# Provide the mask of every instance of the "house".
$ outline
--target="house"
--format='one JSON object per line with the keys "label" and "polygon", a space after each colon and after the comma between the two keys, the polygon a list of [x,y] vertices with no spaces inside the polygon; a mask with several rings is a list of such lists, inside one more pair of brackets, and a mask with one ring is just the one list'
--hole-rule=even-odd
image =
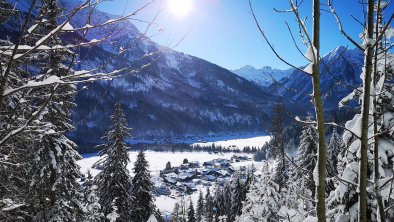
{"label": "house", "polygon": [[211,170],[205,168],[203,169],[202,170],[201,175],[207,175],[210,171]]}
{"label": "house", "polygon": [[178,175],[178,179],[181,181],[189,181],[193,179],[197,176],[197,172],[193,170],[189,170],[185,171],[180,171]]}
{"label": "house", "polygon": [[196,171],[197,176],[204,175],[206,174],[207,170],[202,168],[198,168],[194,171]]}
{"label": "house", "polygon": [[184,193],[186,190],[183,184],[181,183],[177,183],[177,187],[176,185],[175,190],[179,193]]}
{"label": "house", "polygon": [[168,169],[160,170],[160,176],[171,173],[174,173],[176,170],[176,168],[170,168]]}
{"label": "house", "polygon": [[246,155],[233,155],[231,158],[232,161],[235,162],[247,161],[251,159]]}
{"label": "house", "polygon": [[198,185],[202,183],[202,180],[200,179],[193,179],[192,182]]}
{"label": "house", "polygon": [[204,175],[206,176],[202,177],[203,180],[208,181],[215,181],[216,179],[216,177],[212,175]]}
{"label": "house", "polygon": [[220,168],[221,166],[221,164],[217,162],[216,161],[213,165],[214,168]]}
{"label": "house", "polygon": [[174,185],[177,183],[177,180],[167,176],[162,179],[167,183]]}
{"label": "house", "polygon": [[203,180],[201,181],[202,185],[206,186],[210,186],[213,184],[211,182],[206,180]]}
{"label": "house", "polygon": [[230,161],[226,160],[224,160],[220,162],[221,167],[230,167],[231,165]]}
{"label": "house", "polygon": [[186,189],[187,192],[190,193],[197,191],[196,185],[192,182],[188,182],[190,183],[184,183],[184,185]]}
{"label": "house", "polygon": [[235,171],[233,166],[230,166],[225,169],[231,174]]}
{"label": "house", "polygon": [[174,180],[176,180],[178,178],[178,174],[174,173],[176,172],[172,172],[170,173],[164,174],[160,174],[160,177],[164,179],[166,178],[170,178]]}
{"label": "house", "polygon": [[170,189],[163,184],[161,185],[155,189],[156,194],[161,195],[170,195],[171,193]]}
{"label": "house", "polygon": [[217,171],[219,171],[219,169],[215,168],[206,168],[207,172],[206,171],[206,175],[216,175]]}
{"label": "house", "polygon": [[185,170],[189,169],[189,164],[182,164],[180,168],[180,169]]}
{"label": "house", "polygon": [[221,174],[219,175],[223,177],[230,176],[230,173],[228,171],[224,170],[219,170],[218,173]]}
{"label": "house", "polygon": [[198,161],[193,161],[189,163],[189,167],[192,168],[199,168],[200,166],[200,162]]}
{"label": "house", "polygon": [[211,161],[207,161],[203,163],[203,166],[208,167],[209,167],[213,166],[216,161],[217,160],[209,160]]}

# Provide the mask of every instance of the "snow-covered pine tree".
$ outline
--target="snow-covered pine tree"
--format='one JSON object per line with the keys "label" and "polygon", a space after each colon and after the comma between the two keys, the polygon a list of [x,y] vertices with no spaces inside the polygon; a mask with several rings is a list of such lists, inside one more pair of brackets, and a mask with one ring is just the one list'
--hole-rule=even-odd
{"label": "snow-covered pine tree", "polygon": [[279,217],[278,213],[280,208],[282,205],[282,199],[281,195],[279,191],[279,186],[271,179],[272,173],[269,172],[269,168],[266,162],[261,170],[262,174],[260,178],[256,177],[254,178],[254,182],[251,188],[249,193],[247,195],[246,200],[242,209],[242,214],[239,216],[237,216],[235,221],[240,222],[255,222],[259,221],[263,222],[274,221],[279,221]]}
{"label": "snow-covered pine tree", "polygon": [[286,187],[287,182],[289,178],[289,163],[287,159],[286,160],[283,153],[283,157],[282,155],[279,155],[276,157],[274,170],[273,174],[273,178],[274,182],[278,184],[280,186],[280,190],[281,190]]}
{"label": "snow-covered pine tree", "polygon": [[[300,138],[300,142],[295,160],[295,165],[287,166],[290,170],[288,171],[289,177],[284,187],[287,187],[281,190],[282,194],[283,202],[278,214],[280,219],[286,221],[303,221],[308,215],[315,216],[313,196],[314,198],[315,188],[314,179],[312,175],[316,165],[317,160],[318,136],[315,127],[311,124],[305,124]],[[306,122],[312,122],[312,118],[309,114]]]}
{"label": "snow-covered pine tree", "polygon": [[299,177],[298,171],[300,170],[294,165],[290,165],[289,174],[289,180],[287,181],[286,188],[281,191],[281,193],[283,204],[280,209],[278,214],[281,221],[293,222],[300,222],[309,216],[315,215],[313,200],[312,195],[312,191],[305,187],[305,177]]}
{"label": "snow-covered pine tree", "polygon": [[[298,172],[296,176],[296,180],[304,178],[305,187],[312,191],[312,195],[314,198],[315,190],[315,184],[313,174],[317,161],[318,140],[318,136],[316,128],[313,124],[306,124],[304,127],[300,140],[301,140],[297,151],[297,155],[295,159],[295,162],[298,167]],[[307,122],[312,122],[312,116],[308,114]]]}
{"label": "snow-covered pine tree", "polygon": [[196,222],[196,220],[194,208],[192,200],[190,198],[189,202],[190,202],[188,210],[188,215],[187,222]]}
{"label": "snow-covered pine tree", "polygon": [[[124,141],[129,135],[129,129],[125,124],[127,122],[120,103],[116,103],[114,112],[110,117],[111,121],[111,125],[107,133],[103,138],[108,141],[104,144],[99,146],[103,148],[99,155],[102,157],[103,169],[96,177],[96,183],[98,186],[98,193],[103,214],[107,217],[109,214],[114,213],[113,209],[116,209],[117,216],[117,221],[130,221],[132,208],[131,207],[132,199],[130,193],[131,186],[129,172],[126,167],[129,162],[129,157],[127,151],[127,146]],[[144,221],[148,219],[147,217]]]}
{"label": "snow-covered pine tree", "polygon": [[231,184],[232,185],[230,181],[227,181],[223,188],[223,194],[222,192],[223,199],[223,203],[221,215],[222,215],[222,219],[226,218],[226,221],[229,221],[231,212],[231,207],[232,193],[231,195],[232,188]]}
{"label": "snow-covered pine tree", "polygon": [[340,153],[345,151],[345,147],[341,137],[338,133],[336,128],[334,128],[334,129],[331,136],[327,150],[328,154],[327,155],[327,184],[326,189],[328,194],[333,190],[335,189],[335,178],[338,174],[338,168],[342,168],[338,166],[338,158]]}
{"label": "snow-covered pine tree", "polygon": [[83,183],[82,185],[83,191],[83,200],[86,204],[89,195],[90,193],[89,189],[90,190],[94,183],[94,179],[89,169],[86,174],[87,174],[86,179]]}
{"label": "snow-covered pine tree", "polygon": [[236,217],[240,215],[242,211],[242,197],[243,187],[240,180],[239,176],[237,176],[233,181],[231,195],[231,211],[229,217],[230,221],[234,221]]}
{"label": "snow-covered pine tree", "polygon": [[155,209],[154,203],[154,199],[152,195],[153,185],[150,179],[150,173],[148,169],[149,165],[145,158],[145,153],[141,150],[138,154],[136,162],[134,164],[133,173],[134,171],[134,176],[132,180],[132,193],[131,191],[133,201],[132,204],[133,208],[132,213],[132,220],[136,222],[142,221],[146,221]]}
{"label": "snow-covered pine tree", "polygon": [[[375,171],[374,192],[382,198],[383,209],[386,211],[384,215],[387,221],[394,221],[394,198],[391,191],[392,191],[394,187],[392,183],[389,186],[389,182],[394,174],[394,162],[393,164],[394,153],[393,149],[394,145],[394,111],[393,107],[394,103],[394,82],[393,84],[394,67],[386,67],[384,71],[385,78],[384,84],[377,99],[376,116],[376,134],[378,134],[375,140],[375,159],[378,155],[378,161],[376,161],[377,165]],[[391,63],[393,65],[394,57],[391,53],[390,58]],[[378,211],[378,217],[382,214]],[[375,172],[378,170],[379,174]],[[386,195],[390,193],[392,195]]]}
{"label": "snow-covered pine tree", "polygon": [[[14,134],[14,138],[8,140],[0,145],[0,221],[7,221],[8,218],[24,218],[29,221],[30,215],[26,206],[26,197],[29,184],[25,163],[30,160],[26,154],[32,141],[37,140],[37,136],[30,132],[21,132],[18,134]],[[0,104],[0,135],[6,135],[19,128],[25,124],[28,117],[34,112],[30,106],[20,106],[21,101],[27,104],[29,100],[25,98],[26,94],[21,92],[17,92],[9,96],[2,97]],[[20,62],[14,62],[10,65],[10,59],[3,54],[0,58],[0,66],[2,70],[9,68],[9,72],[7,75],[8,81],[0,74],[0,81],[4,86],[4,88],[11,88],[20,87],[23,83],[23,77],[27,73],[20,68]],[[15,9],[13,5],[7,2],[0,0],[0,25],[12,18],[19,13]],[[15,44],[9,40],[1,39],[0,46],[5,47],[15,47]]]}
{"label": "snow-covered pine tree", "polygon": [[284,109],[283,105],[275,105],[273,109],[272,110],[273,115],[271,126],[269,130],[269,133],[272,139],[271,140],[271,144],[273,148],[272,153],[272,157],[275,158],[284,159],[283,153],[285,148],[284,134],[283,121]]}
{"label": "snow-covered pine tree", "polygon": [[104,219],[104,215],[101,211],[101,206],[99,203],[99,199],[97,195],[97,191],[98,187],[94,183],[94,181],[90,171],[88,171],[86,180],[83,184],[84,190],[84,198],[85,216],[83,221],[86,222],[100,222]]}
{"label": "snow-covered pine tree", "polygon": [[[0,23],[6,22],[11,16],[17,15],[8,25],[16,25],[17,29],[0,40],[1,54],[0,58],[2,75],[0,77],[0,149],[0,221],[3,217],[23,219],[27,221],[38,220],[50,221],[55,220],[61,221],[82,220],[82,205],[78,200],[81,195],[78,191],[80,187],[76,180],[79,176],[79,169],[75,162],[80,157],[75,150],[76,145],[65,136],[72,128],[70,117],[71,109],[74,105],[73,100],[76,89],[73,81],[80,81],[85,78],[77,74],[73,69],[75,64],[73,59],[78,57],[76,49],[81,43],[75,42],[64,47],[61,36],[64,32],[71,32],[68,21],[77,13],[84,9],[91,1],[82,1],[80,5],[66,13],[62,13],[57,0],[24,1],[18,5],[27,6],[27,12],[16,12],[15,5],[11,5],[4,1],[0,0]],[[93,76],[95,71],[90,70],[89,81],[97,80],[102,77]],[[57,20],[65,22],[58,25]],[[101,1],[95,1],[95,5]]]}
{"label": "snow-covered pine tree", "polygon": [[169,160],[166,165],[165,169],[171,169],[172,167],[171,166],[171,162]]}
{"label": "snow-covered pine tree", "polygon": [[229,182],[227,182],[222,188],[218,183],[216,186],[215,197],[214,195],[213,202],[214,206],[213,210],[214,216],[214,221],[218,222],[219,221],[227,221],[229,220],[229,216],[231,213],[231,187]]}
{"label": "snow-covered pine tree", "polygon": [[284,105],[278,105],[273,108],[274,116],[272,120],[271,129],[270,127],[269,133],[272,139],[270,142],[273,150],[273,158],[276,158],[277,165],[274,169],[273,178],[274,182],[280,186],[280,189],[284,187],[288,178],[288,164],[285,158],[285,130],[283,126]]}
{"label": "snow-covered pine tree", "polygon": [[207,187],[206,191],[204,207],[205,209],[205,218],[206,222],[212,222],[213,220],[213,216],[214,214],[213,209],[214,207],[213,198],[208,187]]}
{"label": "snow-covered pine tree", "polygon": [[[374,143],[373,149],[374,157],[374,169],[373,178],[374,184],[373,188],[375,197],[374,203],[377,209],[376,212],[378,221],[394,221],[394,210],[392,207],[394,203],[394,197],[386,194],[393,190],[393,185],[386,184],[393,178],[389,176],[394,174],[393,167],[393,163],[394,153],[392,147],[394,147],[394,87],[393,74],[394,76],[394,54],[388,48],[392,46],[392,40],[394,36],[392,25],[388,24],[388,32],[385,28],[384,16],[389,13],[389,2],[382,1],[378,1],[375,6],[376,13],[375,36],[378,41],[375,47],[374,58],[374,65],[372,78],[373,80],[373,89],[372,93],[373,99],[373,107]],[[379,36],[383,37],[379,41]]]}
{"label": "snow-covered pine tree", "polygon": [[[246,198],[246,196],[254,182],[254,179],[255,169],[252,163],[252,166],[249,168],[248,169],[246,175],[246,179],[244,183],[243,184],[242,194],[241,198],[243,202]],[[239,176],[241,176],[240,174]]]}
{"label": "snow-covered pine tree", "polygon": [[216,186],[214,189],[215,190],[215,194],[213,198],[213,220],[214,222],[218,222],[221,215],[223,215],[224,205],[224,199],[223,190],[218,183]]}
{"label": "snow-covered pine tree", "polygon": [[188,212],[186,204],[187,204],[183,196],[182,196],[180,201],[178,205],[179,206],[178,208],[178,212],[177,214],[178,216],[176,221],[179,222],[187,222],[187,216],[188,216],[187,214]]}
{"label": "snow-covered pine tree", "polygon": [[[73,128],[70,117],[72,108],[75,106],[73,98],[76,93],[76,85],[69,83],[65,84],[45,87],[39,87],[30,91],[37,98],[34,105],[46,104],[41,113],[40,121],[46,124],[46,132],[36,132],[41,136],[39,140],[34,142],[30,153],[30,158],[28,173],[30,182],[30,187],[26,201],[31,208],[34,220],[55,221],[74,221],[82,219],[82,205],[79,201],[81,194],[79,191],[80,187],[76,179],[80,177],[79,168],[76,162],[80,157],[76,150],[76,145],[64,135]],[[57,50],[39,51],[28,56],[30,60],[31,68],[35,68],[41,75],[35,76],[42,81],[50,79],[63,77],[71,75],[74,71],[68,66],[71,55],[67,50],[58,48]],[[61,9],[57,0],[43,0],[39,10],[40,12],[38,24],[25,41],[30,45],[32,45],[41,38],[48,35],[53,30],[58,27],[57,21],[60,17]],[[63,45],[59,34],[51,34],[47,39],[45,44],[49,47]]]}
{"label": "snow-covered pine tree", "polygon": [[202,222],[203,218],[205,214],[204,204],[204,200],[202,191],[200,189],[199,196],[197,201],[196,212],[196,221],[198,222]]}
{"label": "snow-covered pine tree", "polygon": [[[394,221],[393,198],[390,194],[393,188],[391,183],[393,174],[394,140],[393,135],[394,131],[393,108],[394,101],[392,96],[394,91],[392,78],[393,56],[387,49],[387,44],[393,36],[392,31],[385,33],[383,18],[388,5],[386,1],[368,1],[368,28],[364,30],[362,39],[366,45],[363,71],[360,76],[363,80],[363,87],[358,88],[339,103],[342,104],[356,97],[362,101],[362,114],[356,114],[353,119],[347,122],[345,126],[347,130],[343,134],[343,140],[347,149],[340,157],[340,165],[343,165],[335,191],[331,193],[328,199],[330,210],[329,215],[333,220],[360,221]],[[371,37],[375,39],[374,44],[370,44]]]}

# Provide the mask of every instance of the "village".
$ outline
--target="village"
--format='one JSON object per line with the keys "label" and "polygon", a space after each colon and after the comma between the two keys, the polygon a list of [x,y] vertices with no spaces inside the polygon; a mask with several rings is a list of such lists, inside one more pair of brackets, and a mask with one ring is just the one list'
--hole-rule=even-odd
{"label": "village", "polygon": [[[158,196],[167,196],[174,199],[182,196],[191,194],[200,188],[205,187],[209,187],[217,184],[220,186],[224,186],[236,169],[235,170],[232,163],[248,161],[252,159],[246,155],[233,155],[230,159],[222,158],[215,159],[201,163],[198,161],[189,161],[185,158],[180,166],[171,166],[170,162],[167,163],[165,169],[161,170],[159,177],[152,178],[155,188],[155,194]],[[246,166],[240,166],[238,170],[246,175],[247,170]]]}

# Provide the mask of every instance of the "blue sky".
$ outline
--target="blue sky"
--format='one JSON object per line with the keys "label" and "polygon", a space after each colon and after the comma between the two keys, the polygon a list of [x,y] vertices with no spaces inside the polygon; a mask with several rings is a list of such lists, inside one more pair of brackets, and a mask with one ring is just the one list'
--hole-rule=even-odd
{"label": "blue sky", "polygon": [[[271,66],[275,68],[284,69],[288,68],[285,64],[276,58],[262,38],[255,25],[249,9],[248,0],[193,0],[193,7],[190,13],[182,17],[178,17],[168,10],[168,0],[156,0],[156,2],[145,9],[135,17],[139,19],[150,21],[160,9],[156,27],[152,26],[148,34],[155,41],[162,45],[171,47],[185,36],[175,50],[199,57],[229,69],[236,69],[248,64],[259,68],[263,66]],[[293,44],[285,23],[286,20],[291,26],[296,28],[294,17],[291,13],[276,13],[273,8],[285,10],[290,8],[288,0],[252,0],[255,12],[261,25],[278,52],[290,62],[298,66],[304,65],[308,62],[299,54]],[[358,36],[363,27],[353,19],[351,15],[363,21],[362,7],[357,0],[335,0],[334,6],[343,23],[344,28],[354,39],[358,40]],[[349,48],[354,48],[344,37],[339,34],[338,27],[334,17],[330,13],[322,12],[321,22],[321,54],[323,55],[334,49],[339,45],[349,46]],[[99,9],[114,14],[121,14],[133,11],[145,4],[149,0],[114,0],[103,3]],[[307,17],[307,23],[310,28],[311,20],[311,0],[305,0],[300,10],[303,17]],[[139,22],[133,22],[141,30],[145,29],[147,23]],[[293,28],[293,33],[297,36],[298,29]],[[387,11],[393,13],[392,3],[391,8]],[[322,0],[323,4],[327,0]]]}

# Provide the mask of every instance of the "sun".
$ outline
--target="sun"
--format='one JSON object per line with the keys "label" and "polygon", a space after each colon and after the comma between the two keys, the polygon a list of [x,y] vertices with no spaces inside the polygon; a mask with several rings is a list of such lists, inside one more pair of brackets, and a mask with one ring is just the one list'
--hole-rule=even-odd
{"label": "sun", "polygon": [[174,15],[178,17],[183,17],[187,15],[192,11],[193,5],[193,1],[191,0],[168,0],[168,8],[170,12]]}

